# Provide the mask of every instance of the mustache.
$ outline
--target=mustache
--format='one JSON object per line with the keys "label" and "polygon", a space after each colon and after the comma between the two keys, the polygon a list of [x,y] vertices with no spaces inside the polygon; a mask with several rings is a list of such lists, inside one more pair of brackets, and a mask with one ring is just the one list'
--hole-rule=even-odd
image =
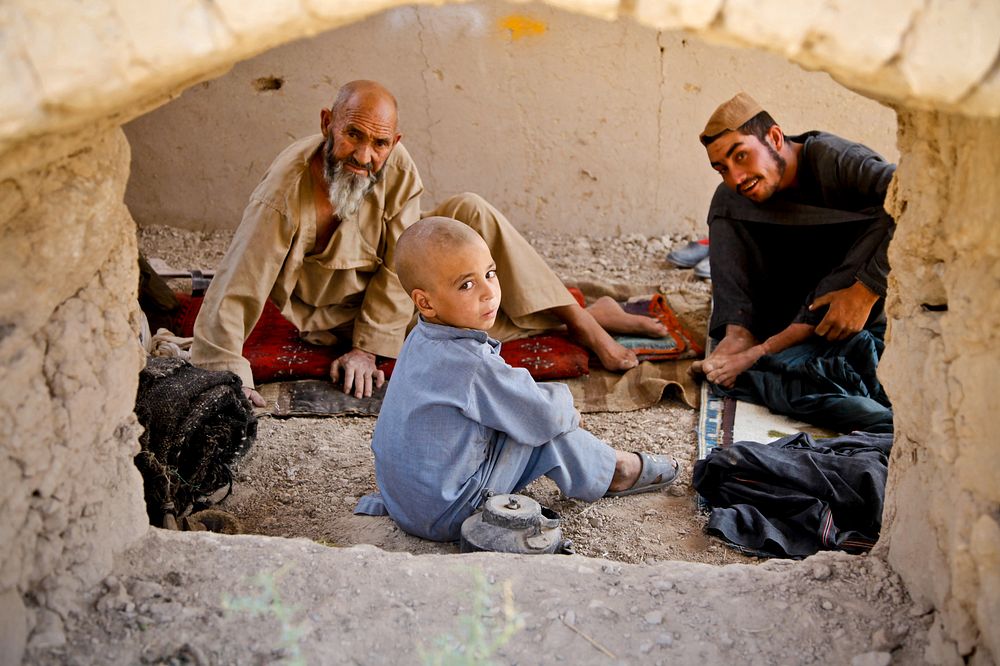
{"label": "mustache", "polygon": [[370,185],[374,185],[382,179],[387,164],[382,165],[380,169],[376,170],[374,162],[370,162],[366,164],[361,163],[352,156],[342,159],[337,159],[334,155],[334,144],[333,137],[329,136],[324,147],[324,170],[327,178],[331,183],[336,176],[343,172],[343,166],[348,165],[365,170],[365,175],[344,174],[357,178],[367,178]]}
{"label": "mustache", "polygon": [[342,161],[343,164],[356,168],[365,170],[369,178],[373,177],[375,170],[374,163],[370,162],[367,164],[363,164],[359,162],[352,157],[349,157]]}

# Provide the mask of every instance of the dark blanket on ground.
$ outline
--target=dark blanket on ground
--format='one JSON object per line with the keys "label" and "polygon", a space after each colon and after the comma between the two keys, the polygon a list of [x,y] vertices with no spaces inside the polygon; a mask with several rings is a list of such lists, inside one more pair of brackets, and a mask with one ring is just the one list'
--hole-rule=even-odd
{"label": "dark blanket on ground", "polygon": [[693,473],[694,488],[713,507],[706,530],[743,550],[766,556],[799,558],[824,550],[866,551],[875,543],[880,531],[889,454],[893,435],[856,432],[846,436],[816,441],[809,434],[801,433],[766,444],[754,442],[738,442],[727,448],[715,449],[703,460],[696,462]]}
{"label": "dark blanket on ground", "polygon": [[786,415],[838,432],[860,431],[890,433],[893,429],[891,405],[876,375],[876,369],[884,347],[882,335],[885,326],[876,325],[870,329],[861,331],[845,341],[830,343],[819,337],[776,354],[762,357],[752,368],[739,376],[734,388],[712,387],[717,394],[766,406],[773,412]]}
{"label": "dark blanket on ground", "polygon": [[256,437],[257,421],[249,401],[244,397],[240,378],[232,372],[200,370],[180,358],[149,358],[140,374],[135,414],[146,430],[140,437],[141,451],[134,460],[143,476],[147,511],[152,524],[162,525],[165,513],[180,516],[202,499],[231,483],[230,467],[249,449]]}

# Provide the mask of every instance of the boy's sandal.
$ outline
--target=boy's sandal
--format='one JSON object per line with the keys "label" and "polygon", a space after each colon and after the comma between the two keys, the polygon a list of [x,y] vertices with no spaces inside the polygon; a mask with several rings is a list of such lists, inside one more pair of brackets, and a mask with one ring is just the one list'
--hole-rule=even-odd
{"label": "boy's sandal", "polygon": [[617,497],[653,491],[667,486],[674,482],[679,474],[679,464],[672,456],[637,452],[642,462],[642,467],[639,476],[633,486],[625,490],[614,492],[607,492],[604,497]]}

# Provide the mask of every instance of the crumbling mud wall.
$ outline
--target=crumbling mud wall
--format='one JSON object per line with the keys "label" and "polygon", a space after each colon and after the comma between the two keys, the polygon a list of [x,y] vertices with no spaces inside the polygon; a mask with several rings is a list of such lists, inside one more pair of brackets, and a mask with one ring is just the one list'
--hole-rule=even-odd
{"label": "crumbling mud wall", "polygon": [[[0,414],[0,608],[6,648],[34,629],[37,643],[61,642],[61,617],[75,608],[78,593],[109,572],[113,555],[145,533],[141,478],[133,463],[139,428],[131,412],[143,356],[135,333],[137,269],[134,224],[122,200],[129,167],[129,148],[121,129],[94,136],[87,136],[83,146],[66,155],[53,154],[49,164],[0,180],[0,242],[4,257],[0,264]],[[22,599],[27,599],[37,612],[27,614]]]}
{"label": "crumbling mud wall", "polygon": [[928,658],[932,663],[957,663],[960,656],[981,664],[1000,659],[1000,481],[1000,449],[997,432],[1000,388],[1000,191],[1000,120],[967,118],[960,115],[902,111],[899,138],[904,157],[897,172],[892,208],[898,227],[891,246],[890,339],[879,371],[894,403],[896,438],[890,465],[885,529],[879,548],[905,580],[912,596],[937,609]]}
{"label": "crumbling mud wall", "polygon": [[[300,0],[248,3],[231,0],[57,3],[10,0],[0,8],[0,64],[6,75],[0,98],[0,341],[0,643],[15,650],[31,629],[38,644],[60,641],[59,616],[71,611],[80,591],[110,571],[111,558],[146,530],[139,476],[131,462],[138,436],[131,414],[141,359],[135,339],[135,244],[132,222],[122,203],[129,151],[118,126],[190,86],[269,48],[403,4],[395,0]],[[926,656],[935,663],[996,661],[1000,564],[996,420],[998,199],[1000,90],[1000,3],[977,0],[928,0],[880,3],[705,0],[549,0],[552,6],[610,19],[628,18],[660,30],[684,30],[709,41],[768,50],[806,67],[827,71],[847,87],[900,109],[900,168],[893,204],[901,225],[892,251],[893,271],[889,309],[893,326],[883,374],[898,413],[899,437],[893,460],[884,536],[879,548],[919,597],[936,610],[934,638]]]}

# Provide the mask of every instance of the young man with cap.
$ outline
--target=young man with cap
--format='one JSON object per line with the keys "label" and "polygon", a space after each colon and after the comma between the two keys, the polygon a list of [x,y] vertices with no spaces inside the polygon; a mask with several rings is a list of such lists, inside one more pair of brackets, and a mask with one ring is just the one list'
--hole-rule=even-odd
{"label": "young man with cap", "polygon": [[[719,342],[711,354],[694,368],[724,390],[747,384],[746,371],[772,365],[776,355],[806,343],[812,357],[868,331],[876,348],[872,370],[872,381],[884,330],[883,306],[888,270],[887,249],[895,224],[883,207],[895,166],[867,147],[824,132],[814,131],[787,137],[770,115],[746,93],[740,93],[714,111],[700,137],[712,166],[724,179],[712,199],[708,217],[714,302],[709,334]],[[753,377],[757,398],[776,411],[796,411],[795,400],[784,395],[773,401],[774,386]],[[890,412],[879,415],[880,420],[891,419]],[[871,391],[884,398],[880,386]]]}

